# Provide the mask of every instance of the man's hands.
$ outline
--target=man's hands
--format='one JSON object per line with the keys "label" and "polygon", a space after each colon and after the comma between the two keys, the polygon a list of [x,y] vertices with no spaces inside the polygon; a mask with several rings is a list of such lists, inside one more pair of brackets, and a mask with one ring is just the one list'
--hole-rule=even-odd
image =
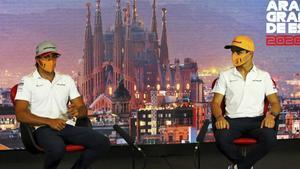
{"label": "man's hands", "polygon": [[269,114],[267,114],[263,120],[261,124],[261,128],[265,127],[268,128],[274,128],[275,126],[275,117],[273,115]]}
{"label": "man's hands", "polygon": [[[264,128],[262,127],[270,128],[274,128],[275,126],[275,116],[271,115],[272,114],[267,114],[263,120],[262,119],[261,126],[259,127]],[[230,126],[227,120],[222,116],[221,116],[217,118],[216,117],[216,122],[215,124],[217,129],[229,129]]]}
{"label": "man's hands", "polygon": [[217,129],[229,129],[229,126],[230,128],[228,121],[223,117],[225,116],[218,116],[220,117],[216,118],[216,123],[215,124]]}
{"label": "man's hands", "polygon": [[58,130],[59,131],[65,128],[66,124],[66,121],[61,119],[49,119],[48,124],[50,127],[51,128],[55,130]]}
{"label": "man's hands", "polygon": [[77,107],[75,105],[71,104],[68,106],[68,110],[69,116],[70,114],[73,119],[75,117],[76,119],[79,115],[79,112]]}
{"label": "man's hands", "polygon": [[[65,128],[66,124],[66,120],[60,119],[49,119],[47,125],[51,127],[49,128],[55,129],[53,130],[57,130],[59,131]],[[79,111],[77,107],[73,104],[71,104],[68,106],[68,110],[67,113],[69,114],[70,118],[75,118],[79,117]]]}

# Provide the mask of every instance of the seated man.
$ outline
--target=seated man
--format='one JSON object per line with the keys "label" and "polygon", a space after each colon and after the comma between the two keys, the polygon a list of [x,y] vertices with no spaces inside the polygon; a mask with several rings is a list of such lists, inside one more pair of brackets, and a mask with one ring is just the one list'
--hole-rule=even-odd
{"label": "seated man", "polygon": [[[215,125],[216,128],[215,133],[216,142],[218,149],[234,164],[227,167],[230,169],[249,169],[259,160],[265,156],[276,143],[276,138],[275,119],[281,111],[280,103],[277,94],[276,88],[269,74],[269,73],[257,68],[253,63],[253,55],[255,48],[253,40],[249,37],[244,35],[241,35],[234,38],[231,45],[225,46],[225,49],[231,49],[232,55],[232,60],[234,67],[230,69],[220,73],[219,77],[213,89],[214,96],[212,103],[212,113],[216,120]],[[258,140],[254,148],[248,153],[246,157],[243,157],[237,146],[233,142],[233,140],[242,136],[244,133]],[[263,111],[264,107],[264,100],[266,96],[271,106],[270,112],[264,115]],[[221,104],[223,99],[225,99],[225,112],[222,112]]]}
{"label": "seated man", "polygon": [[[19,83],[17,93],[15,99],[15,105],[16,117],[19,122],[26,123],[35,126],[34,136],[39,146],[41,146],[44,150],[46,155],[43,168],[46,169],[56,169],[64,154],[66,144],[71,144],[82,145],[86,148],[85,150],[77,161],[73,166],[72,169],[87,169],[90,165],[94,161],[109,150],[110,144],[109,139],[103,135],[87,127],[76,127],[72,121],[72,119],[87,117],[87,109],[76,87],[74,80],[69,76],[54,71],[57,59],[60,55],[57,51],[56,45],[46,41],[39,44],[36,48],[36,54],[35,58],[36,62],[36,70],[32,73],[22,78],[21,82]],[[70,99],[70,106],[67,105]]]}

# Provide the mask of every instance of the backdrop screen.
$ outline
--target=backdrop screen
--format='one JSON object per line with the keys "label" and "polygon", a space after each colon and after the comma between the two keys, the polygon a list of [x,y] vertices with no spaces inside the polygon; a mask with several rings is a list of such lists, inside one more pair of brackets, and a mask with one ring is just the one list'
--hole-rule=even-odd
{"label": "backdrop screen", "polygon": [[[93,125],[93,129],[105,134],[113,144],[123,144],[124,140],[113,130],[113,125],[117,124],[126,130],[135,140],[139,144],[158,144],[189,143],[196,142],[197,134],[201,128],[205,119],[211,119],[210,103],[212,99],[211,86],[213,80],[217,78],[220,72],[232,67],[231,52],[224,49],[225,45],[230,44],[232,39],[239,34],[245,34],[251,36],[254,40],[256,47],[254,58],[255,65],[259,68],[269,72],[276,83],[283,110],[279,118],[278,139],[293,139],[300,138],[300,69],[299,55],[300,35],[299,0],[264,1],[258,0],[244,1],[228,0],[224,1],[210,0],[97,0],[22,0],[0,1],[0,146],[0,150],[17,149],[23,149],[19,129],[19,124],[16,120],[14,109],[10,97],[10,88],[20,82],[21,78],[35,70],[35,48],[37,44],[45,40],[54,42],[58,47],[61,56],[57,61],[56,71],[71,75],[74,79],[81,94],[88,108],[88,115]],[[215,141],[210,124],[204,141]]]}

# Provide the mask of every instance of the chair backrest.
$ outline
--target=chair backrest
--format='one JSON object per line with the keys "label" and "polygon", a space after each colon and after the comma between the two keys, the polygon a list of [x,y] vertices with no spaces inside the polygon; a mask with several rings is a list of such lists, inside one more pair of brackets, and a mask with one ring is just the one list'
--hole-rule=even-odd
{"label": "chair backrest", "polygon": [[10,95],[11,101],[13,104],[14,106],[15,104],[15,97],[17,92],[18,84],[17,84],[13,86],[10,91]]}
{"label": "chair backrest", "polygon": [[[36,142],[33,135],[34,128],[33,127],[29,125],[24,123],[20,123],[20,126],[21,138],[25,148],[26,148],[26,150],[33,154],[38,153],[42,151],[42,148],[39,147]],[[10,91],[10,97],[13,104],[15,107],[15,97],[17,92],[18,84],[17,84],[13,86]]]}

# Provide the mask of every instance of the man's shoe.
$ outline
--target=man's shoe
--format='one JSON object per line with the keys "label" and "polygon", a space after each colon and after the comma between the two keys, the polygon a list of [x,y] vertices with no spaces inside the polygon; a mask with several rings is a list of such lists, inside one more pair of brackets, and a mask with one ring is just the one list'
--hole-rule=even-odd
{"label": "man's shoe", "polygon": [[[238,169],[237,165],[232,164],[228,166],[228,169]],[[254,169],[253,165],[251,168],[252,169]]]}
{"label": "man's shoe", "polygon": [[238,169],[237,166],[238,165],[232,164],[228,166],[228,169]]}

